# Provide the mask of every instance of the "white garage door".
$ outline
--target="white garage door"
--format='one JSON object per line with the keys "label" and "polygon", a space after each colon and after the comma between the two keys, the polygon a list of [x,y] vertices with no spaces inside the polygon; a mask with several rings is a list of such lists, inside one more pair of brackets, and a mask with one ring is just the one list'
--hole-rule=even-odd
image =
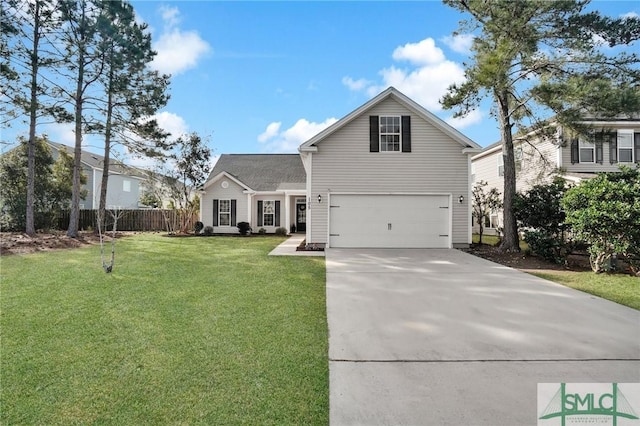
{"label": "white garage door", "polygon": [[355,248],[447,248],[451,246],[450,230],[449,195],[331,195],[330,204],[330,222],[329,227],[330,247]]}

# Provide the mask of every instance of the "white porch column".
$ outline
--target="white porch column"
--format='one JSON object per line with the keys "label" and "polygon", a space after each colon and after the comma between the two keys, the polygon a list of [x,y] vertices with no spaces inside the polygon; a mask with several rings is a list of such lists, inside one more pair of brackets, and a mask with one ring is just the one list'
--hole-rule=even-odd
{"label": "white porch column", "polygon": [[286,191],[285,194],[285,226],[284,226],[288,231],[289,233],[290,227],[290,200],[290,196]]}
{"label": "white porch column", "polygon": [[252,221],[252,195],[251,193],[247,193],[247,221],[252,228],[253,228]]}

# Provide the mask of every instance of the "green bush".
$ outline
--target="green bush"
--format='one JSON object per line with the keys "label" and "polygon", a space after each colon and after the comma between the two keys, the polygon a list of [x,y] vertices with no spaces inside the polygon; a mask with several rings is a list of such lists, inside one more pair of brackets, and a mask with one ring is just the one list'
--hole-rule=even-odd
{"label": "green bush", "polygon": [[213,227],[211,226],[206,226],[203,231],[204,235],[210,236],[213,235],[214,231]]}
{"label": "green bush", "polygon": [[197,221],[196,223],[195,221],[194,230],[195,234],[199,234],[202,230],[204,226],[202,222],[201,221]]}
{"label": "green bush", "polygon": [[239,232],[243,236],[248,234],[252,229],[249,223],[247,222],[239,222],[237,225]]}
{"label": "green bush", "polygon": [[264,228],[260,228],[258,231],[259,234],[261,235],[265,235],[266,233],[266,229]]}
{"label": "green bush", "polygon": [[563,244],[557,237],[540,230],[530,230],[524,232],[524,239],[532,253],[546,260],[559,264],[565,262],[565,257],[563,254]]}
{"label": "green bush", "polygon": [[280,227],[276,229],[275,232],[276,235],[285,236],[287,235],[287,229],[283,227]]}
{"label": "green bush", "polygon": [[633,273],[640,272],[640,262],[634,260],[640,258],[640,170],[621,167],[621,172],[600,173],[595,178],[584,181],[579,185],[569,190],[561,202],[566,212],[567,223],[571,226],[576,237],[590,244],[589,250],[592,269],[596,272],[605,272],[612,256],[616,254],[624,256],[628,261]]}

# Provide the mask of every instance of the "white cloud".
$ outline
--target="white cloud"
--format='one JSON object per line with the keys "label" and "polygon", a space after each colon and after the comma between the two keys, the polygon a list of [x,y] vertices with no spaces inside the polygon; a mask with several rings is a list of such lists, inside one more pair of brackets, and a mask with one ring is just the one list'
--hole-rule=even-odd
{"label": "white cloud", "polygon": [[465,117],[456,118],[450,117],[445,120],[448,124],[457,129],[462,129],[481,122],[483,118],[483,113],[479,110],[473,110]]}
{"label": "white cloud", "polygon": [[280,132],[281,122],[271,122],[262,134],[258,136],[258,141],[264,145],[264,152],[284,153],[289,152],[296,152],[297,147],[337,121],[337,118],[329,118],[320,123],[310,122],[302,117],[291,127]]}
{"label": "white cloud", "polygon": [[281,122],[272,122],[267,126],[266,130],[262,134],[258,136],[258,140],[261,144],[273,138],[278,135],[279,130],[281,126]]}
{"label": "white cloud", "polygon": [[437,47],[433,39],[428,38],[416,43],[408,43],[395,49],[392,56],[395,61],[406,60],[410,62],[410,66],[402,67],[394,64],[378,72],[382,80],[378,83],[370,82],[364,79],[355,80],[349,76],[342,79],[343,84],[352,90],[361,91],[372,97],[389,87],[393,86],[432,112],[437,113],[443,111],[439,101],[446,93],[449,86],[455,83],[461,84],[465,79],[464,70],[461,64],[447,59],[441,49]]}
{"label": "white cloud", "polygon": [[640,14],[634,11],[631,11],[621,15],[620,17],[624,19],[640,18]]}
{"label": "white cloud", "polygon": [[442,38],[441,41],[445,44],[452,50],[458,53],[465,54],[469,54],[473,42],[474,36],[471,34],[460,34],[452,36],[447,36]]}
{"label": "white cloud", "polygon": [[161,15],[165,25],[168,28],[173,28],[180,23],[180,13],[178,8],[164,5],[160,5],[159,11]]}
{"label": "white cloud", "polygon": [[160,6],[160,10],[165,26],[163,32],[159,37],[153,47],[157,54],[151,65],[152,69],[156,70],[162,73],[176,75],[195,67],[200,59],[211,51],[211,46],[204,40],[200,36],[197,31],[184,31],[177,27],[180,22],[179,11],[177,7]]}
{"label": "white cloud", "polygon": [[435,41],[431,38],[427,38],[417,43],[408,43],[395,49],[392,55],[393,59],[397,61],[406,60],[417,65],[438,64],[445,60],[445,57],[443,51],[435,45]]}
{"label": "white cloud", "polygon": [[348,76],[344,76],[341,82],[351,90],[354,91],[359,91],[364,89],[372,83],[370,81],[363,78],[364,79],[355,80]]}
{"label": "white cloud", "polygon": [[183,118],[176,114],[165,111],[163,111],[149,118],[156,119],[159,127],[166,131],[170,133],[172,138],[178,138],[183,135],[187,133],[189,129],[188,126]]}

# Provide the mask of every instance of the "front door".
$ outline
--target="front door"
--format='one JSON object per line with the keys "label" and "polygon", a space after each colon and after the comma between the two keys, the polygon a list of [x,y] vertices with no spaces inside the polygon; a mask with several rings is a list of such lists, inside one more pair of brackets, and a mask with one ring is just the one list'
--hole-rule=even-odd
{"label": "front door", "polygon": [[296,206],[296,228],[297,232],[306,232],[306,203],[297,203]]}

